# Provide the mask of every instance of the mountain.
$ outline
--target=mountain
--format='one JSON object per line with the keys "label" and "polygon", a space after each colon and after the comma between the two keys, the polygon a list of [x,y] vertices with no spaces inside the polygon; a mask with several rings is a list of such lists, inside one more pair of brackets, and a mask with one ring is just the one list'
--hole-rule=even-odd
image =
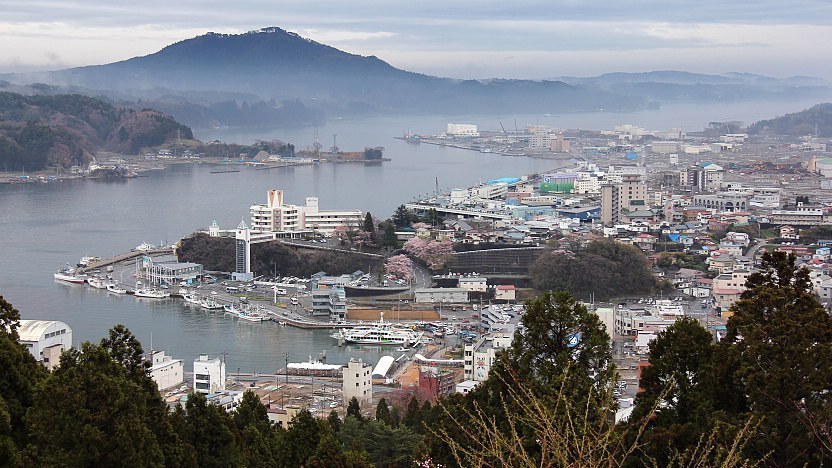
{"label": "mountain", "polygon": [[347,53],[275,27],[242,34],[224,34],[210,33],[173,44],[153,54],[110,64],[76,68],[38,74],[8,75],[0,77],[12,83],[40,82],[65,87],[83,87],[90,94],[100,93],[125,99],[156,99],[162,96],[182,96],[198,94],[198,98],[185,98],[189,102],[204,106],[228,99],[228,95],[251,94],[259,100],[277,102],[298,101],[305,106],[340,115],[494,112],[498,111],[557,112],[599,110],[632,110],[644,107],[644,100],[557,81],[495,80],[483,81],[446,79],[400,70],[373,56],[365,57]]}
{"label": "mountain", "polygon": [[825,98],[832,97],[832,89],[829,82],[819,78],[802,76],[795,76],[782,79],[753,74],[733,72],[718,75],[669,70],[634,73],[614,72],[591,77],[559,77],[551,79],[575,85],[642,98],[649,101],[668,102],[723,102],[757,100],[808,98]]}
{"label": "mountain", "polygon": [[25,170],[32,171],[58,165],[66,168],[76,164],[83,165],[90,161],[94,153],[99,150],[135,154],[142,148],[156,146],[174,138],[193,139],[192,129],[175,121],[172,117],[151,109],[136,110],[115,106],[102,100],[80,95],[36,95],[26,96],[16,93],[0,92],[0,161],[6,169],[14,171]]}
{"label": "mountain", "polygon": [[766,120],[759,121],[749,126],[748,132],[752,134],[765,133],[770,133],[798,137],[808,135],[815,135],[827,138],[832,137],[832,103],[822,103],[805,110]]}

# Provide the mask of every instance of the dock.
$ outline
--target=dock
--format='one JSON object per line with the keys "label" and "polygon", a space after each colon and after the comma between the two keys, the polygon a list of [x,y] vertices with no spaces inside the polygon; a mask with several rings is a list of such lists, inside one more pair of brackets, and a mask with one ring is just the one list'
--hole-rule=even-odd
{"label": "dock", "polygon": [[135,250],[113,256],[115,257],[102,259],[96,262],[92,262],[85,267],[80,267],[77,269],[79,273],[85,273],[94,270],[113,265],[145,255],[173,254],[173,248],[161,248],[163,249],[146,250],[148,251],[139,250]]}

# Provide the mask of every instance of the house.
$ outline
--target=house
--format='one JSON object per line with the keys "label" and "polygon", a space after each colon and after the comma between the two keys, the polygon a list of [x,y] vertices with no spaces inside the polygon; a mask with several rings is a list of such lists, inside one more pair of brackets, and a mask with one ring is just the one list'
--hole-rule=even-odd
{"label": "house", "polygon": [[516,300],[516,289],[514,285],[496,285],[494,289],[495,289],[495,300],[502,300],[511,301]]}
{"label": "house", "polygon": [[798,231],[795,227],[788,225],[784,225],[779,228],[780,234],[779,238],[787,239],[791,239],[795,240],[799,239]]}

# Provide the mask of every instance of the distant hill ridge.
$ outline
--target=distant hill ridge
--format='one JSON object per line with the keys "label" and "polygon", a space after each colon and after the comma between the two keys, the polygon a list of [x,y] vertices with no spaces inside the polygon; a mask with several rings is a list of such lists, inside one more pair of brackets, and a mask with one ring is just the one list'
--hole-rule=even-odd
{"label": "distant hill ridge", "polygon": [[810,108],[796,113],[793,113],[767,120],[759,121],[749,126],[748,132],[753,134],[764,133],[771,133],[781,135],[787,135],[797,137],[817,134],[817,136],[827,138],[832,136],[832,103],[821,103]]}
{"label": "distant hill ridge", "polygon": [[193,134],[190,128],[177,122],[170,116],[151,109],[136,110],[115,106],[102,100],[80,95],[38,95],[26,96],[16,93],[0,92],[0,163],[6,169],[14,171],[35,171],[50,166],[68,167],[76,164],[85,165],[96,151],[103,150],[136,155],[141,148],[156,146],[174,138],[193,139]]}
{"label": "distant hill ridge", "polygon": [[[757,99],[832,99],[832,89],[828,82],[810,77],[774,78],[744,73],[714,75],[668,70],[639,73],[614,72],[587,78],[561,77],[544,80],[495,79],[465,80],[436,77],[399,69],[376,57],[351,54],[274,26],[239,34],[208,33],[172,44],[155,53],[109,64],[82,67],[43,73],[0,75],[0,79],[16,84],[45,83],[89,95],[105,95],[124,102],[147,101],[192,125],[246,127],[254,120],[265,126],[308,125],[333,116],[408,115],[522,113],[562,113],[596,111],[616,112],[655,108],[663,102],[727,102]],[[256,118],[245,117],[245,109],[232,109],[244,103],[260,105]]]}

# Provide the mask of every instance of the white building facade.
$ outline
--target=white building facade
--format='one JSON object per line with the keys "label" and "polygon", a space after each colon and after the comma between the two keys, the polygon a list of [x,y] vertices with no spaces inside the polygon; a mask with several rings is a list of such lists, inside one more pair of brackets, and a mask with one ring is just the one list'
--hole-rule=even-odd
{"label": "white building facade", "polygon": [[225,390],[226,374],[226,369],[225,362],[219,358],[209,359],[208,355],[200,355],[194,362],[194,391],[205,394],[214,393]]}
{"label": "white building facade", "polygon": [[363,405],[372,405],[372,369],[370,365],[365,363],[360,359],[351,359],[343,372],[343,399],[345,404],[348,404],[350,400],[354,397]]}
{"label": "white building facade", "polygon": [[166,354],[162,351],[151,351],[149,358],[151,365],[150,372],[150,376],[158,386],[159,390],[162,390],[181,385],[184,381],[184,365],[182,359],[174,359]]}
{"label": "white building facade", "polygon": [[72,346],[72,330],[66,323],[58,321],[34,320],[25,320],[21,320],[18,332],[20,343],[29,350],[36,360],[51,370],[58,366],[60,354]]}
{"label": "white building facade", "polygon": [[318,197],[306,197],[304,206],[285,204],[283,190],[268,190],[267,195],[267,204],[254,204],[250,207],[251,233],[287,232],[313,230],[330,237],[338,226],[346,226],[350,228],[357,228],[362,224],[364,215],[360,210],[319,210]]}

